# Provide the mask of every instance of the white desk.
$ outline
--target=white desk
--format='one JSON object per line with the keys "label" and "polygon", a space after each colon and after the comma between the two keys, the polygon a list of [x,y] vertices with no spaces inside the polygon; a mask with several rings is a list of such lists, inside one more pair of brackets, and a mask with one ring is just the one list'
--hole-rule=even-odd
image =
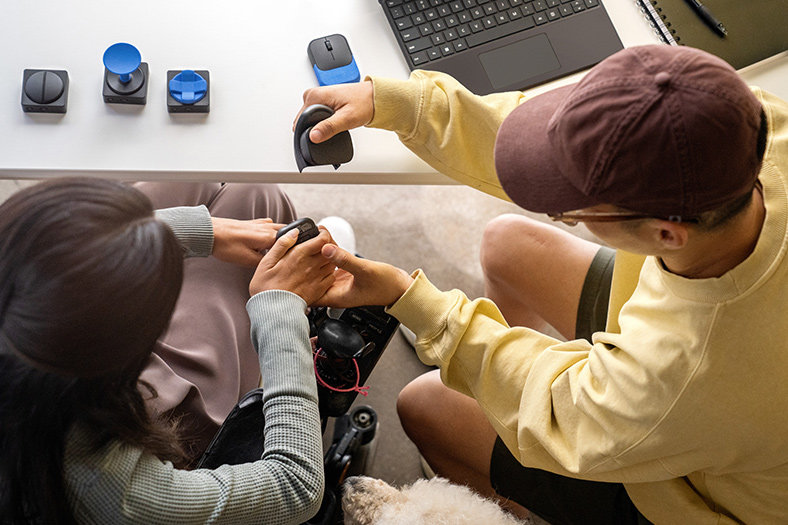
{"label": "white desk", "polygon": [[[352,131],[355,158],[335,172],[330,168],[309,168],[299,175],[293,158],[291,126],[304,90],[317,84],[305,51],[311,39],[339,32],[347,37],[362,74],[407,78],[408,71],[377,0],[292,0],[274,3],[268,1],[142,0],[119,2],[115,0],[3,0],[0,11],[0,178],[37,178],[84,174],[130,180],[197,180],[401,184],[452,184],[404,148],[392,133],[367,128]],[[135,44],[150,67],[150,82],[146,106],[124,106],[102,102],[103,51],[116,41]],[[23,113],[20,103],[22,73],[25,68],[66,69],[70,77],[67,114],[60,116]],[[169,114],[166,109],[166,71],[170,69],[208,69],[211,76],[211,112],[205,116]],[[605,4],[625,46],[657,42],[632,0],[606,0]],[[787,52],[743,72],[746,79],[788,99],[788,56]],[[538,92],[579,79],[579,74],[533,89]]]}

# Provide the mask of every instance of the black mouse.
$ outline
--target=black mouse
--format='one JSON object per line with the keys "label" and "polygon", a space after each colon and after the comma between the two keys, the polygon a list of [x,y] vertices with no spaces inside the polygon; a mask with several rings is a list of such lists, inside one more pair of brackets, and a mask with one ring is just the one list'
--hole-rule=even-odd
{"label": "black mouse", "polygon": [[335,34],[315,39],[311,41],[308,47],[308,56],[313,66],[317,66],[321,70],[326,71],[350,64],[353,59],[353,56],[346,38],[343,35]]}
{"label": "black mouse", "polygon": [[315,39],[310,42],[307,49],[308,55],[318,81],[321,86],[335,84],[356,82],[360,81],[360,74],[346,38],[339,33]]}

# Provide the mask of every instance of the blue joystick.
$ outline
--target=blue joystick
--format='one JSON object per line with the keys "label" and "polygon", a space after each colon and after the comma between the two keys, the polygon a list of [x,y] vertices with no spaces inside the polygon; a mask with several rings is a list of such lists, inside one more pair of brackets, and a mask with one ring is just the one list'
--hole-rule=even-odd
{"label": "blue joystick", "polygon": [[141,60],[141,55],[137,48],[127,43],[116,43],[107,48],[103,55],[103,63],[105,67],[103,95],[105,102],[129,104],[146,104],[147,88],[148,65]]}
{"label": "blue joystick", "polygon": [[132,73],[138,69],[141,63],[141,55],[137,48],[130,44],[124,43],[116,43],[108,48],[103,55],[103,61],[105,68],[119,77],[119,81],[125,84],[132,80]]}
{"label": "blue joystick", "polygon": [[205,97],[208,87],[207,81],[199,74],[192,70],[183,70],[170,80],[168,87],[171,96],[180,103],[190,105],[196,103]]}

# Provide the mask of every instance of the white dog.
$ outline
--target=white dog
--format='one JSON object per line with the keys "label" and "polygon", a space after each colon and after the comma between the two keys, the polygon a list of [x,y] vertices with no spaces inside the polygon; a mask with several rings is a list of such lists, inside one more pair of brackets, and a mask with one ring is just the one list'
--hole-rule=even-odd
{"label": "white dog", "polygon": [[503,511],[496,503],[477,494],[467,487],[454,484],[445,479],[437,477],[429,480],[418,480],[414,484],[398,489],[381,480],[363,476],[349,477],[343,486],[342,506],[345,517],[345,525],[521,525],[529,523],[517,520],[511,515]]}

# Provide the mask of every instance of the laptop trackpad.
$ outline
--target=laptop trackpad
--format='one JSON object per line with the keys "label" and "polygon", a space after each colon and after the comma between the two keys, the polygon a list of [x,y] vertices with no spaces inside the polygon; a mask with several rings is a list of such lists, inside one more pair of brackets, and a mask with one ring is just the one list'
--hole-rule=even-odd
{"label": "laptop trackpad", "polygon": [[479,55],[480,60],[493,87],[498,89],[514,85],[526,85],[525,81],[531,78],[559,68],[560,64],[546,35],[541,34]]}

